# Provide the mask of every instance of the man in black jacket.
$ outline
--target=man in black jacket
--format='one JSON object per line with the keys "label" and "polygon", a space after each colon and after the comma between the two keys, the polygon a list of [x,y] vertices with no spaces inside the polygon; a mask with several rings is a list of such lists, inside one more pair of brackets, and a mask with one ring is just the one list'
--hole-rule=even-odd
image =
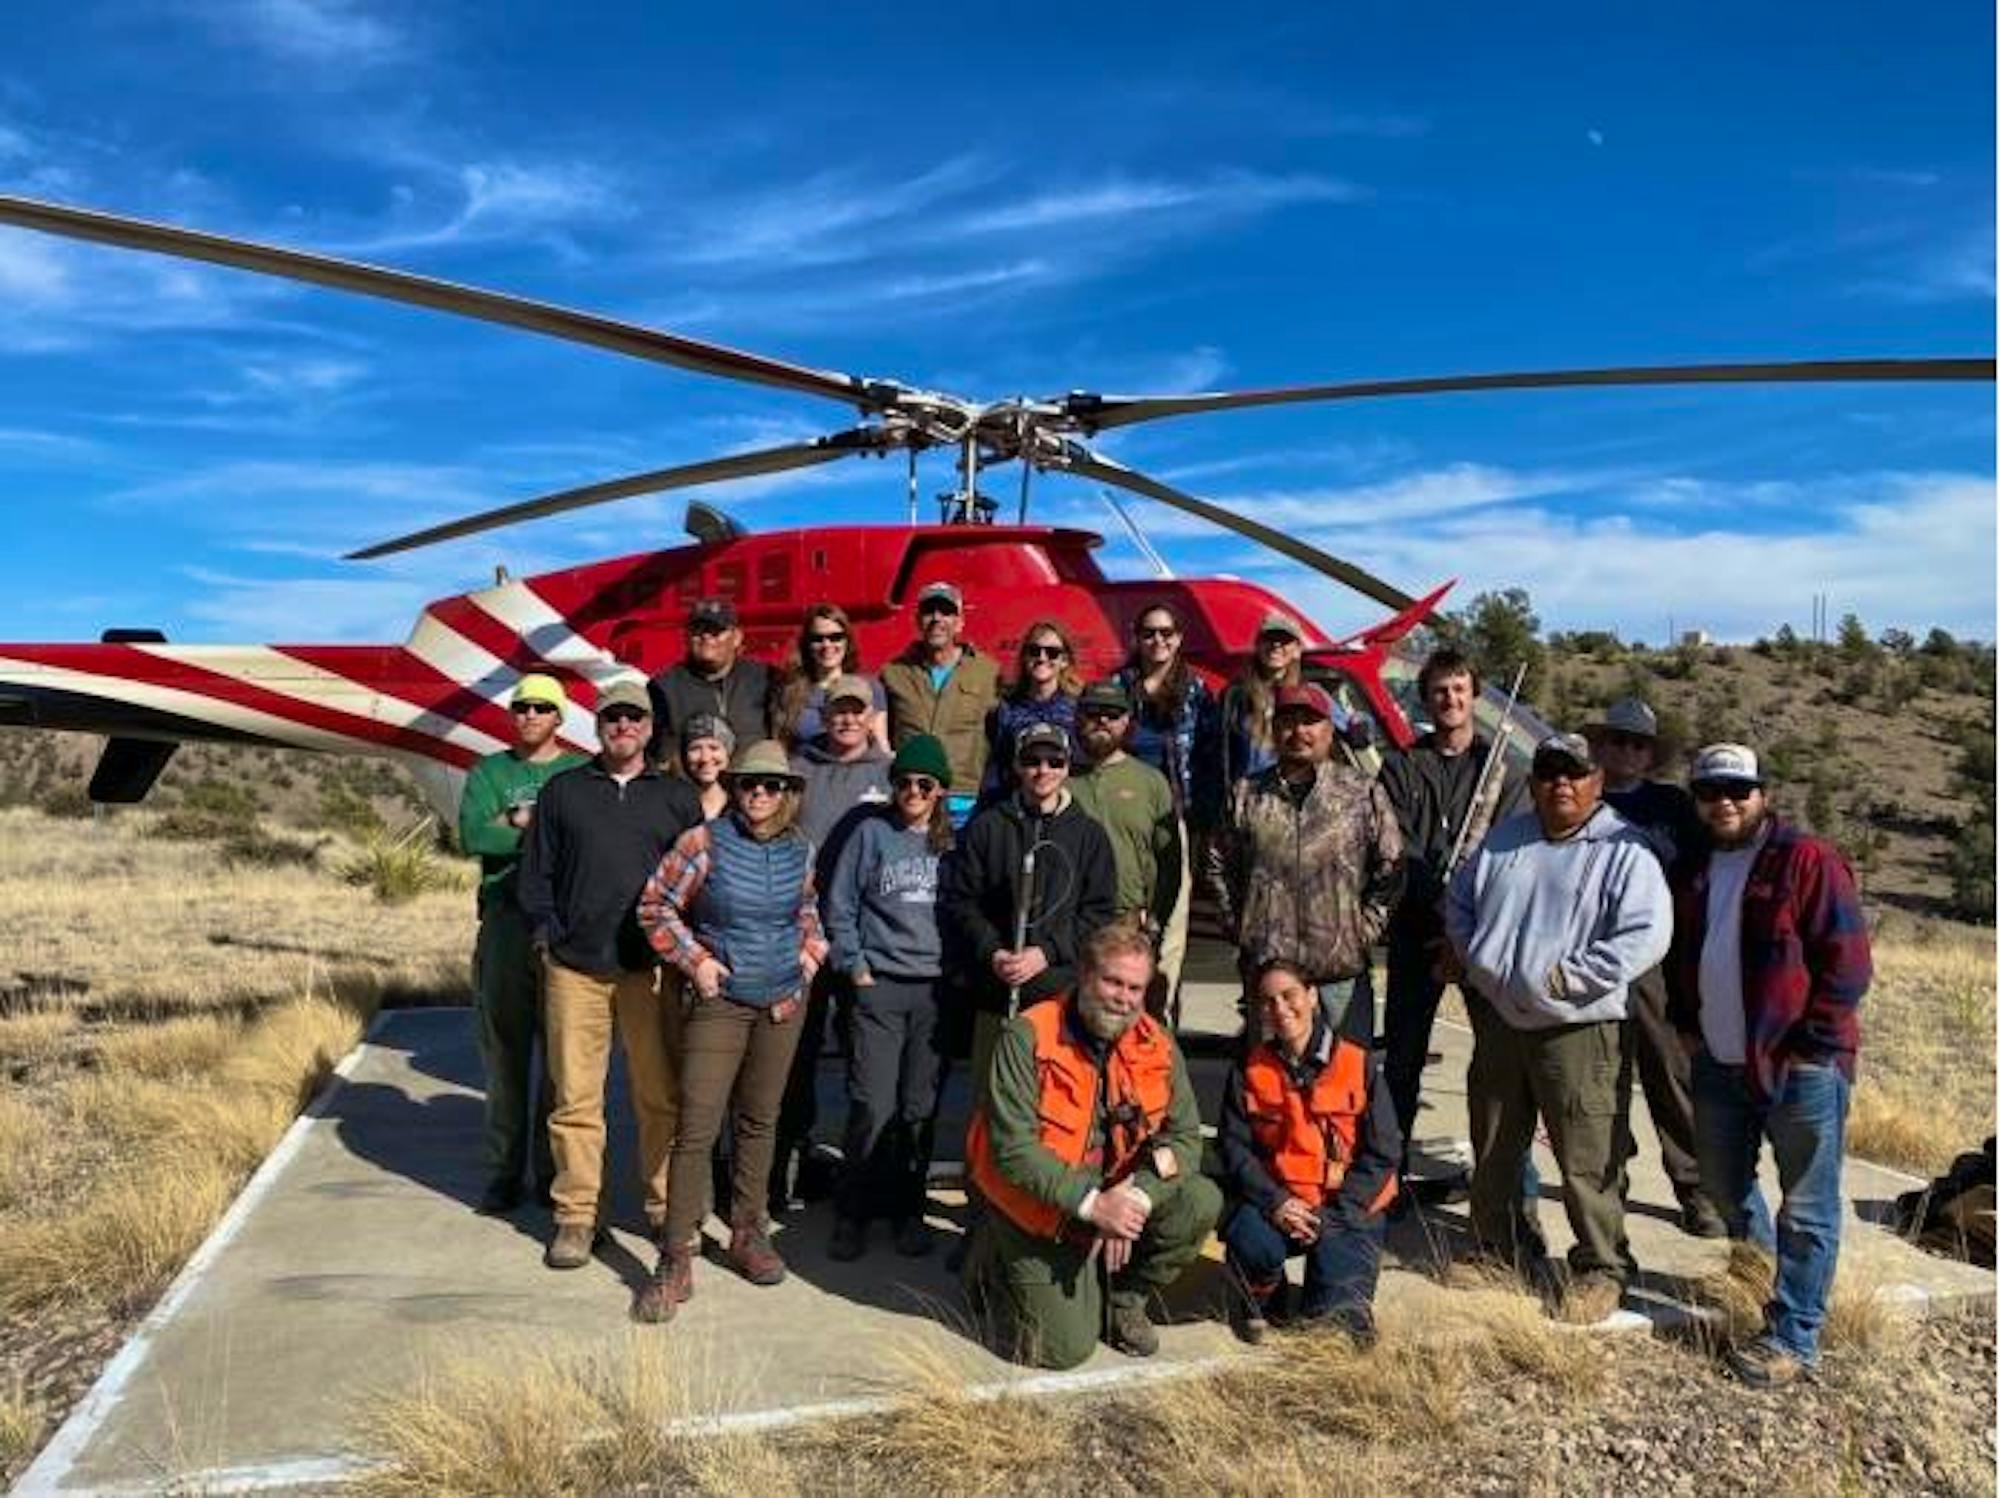
{"label": "man in black jacket", "polygon": [[1433,727],[1406,752],[1387,756],[1379,778],[1398,817],[1406,862],[1404,892],[1389,924],[1384,1072],[1404,1142],[1402,1163],[1407,1170],[1408,1141],[1415,1135],[1422,1077],[1448,962],[1442,907],[1449,855],[1463,833],[1464,855],[1469,857],[1488,829],[1516,811],[1524,784],[1521,775],[1497,770],[1486,805],[1474,807],[1474,794],[1493,747],[1475,732],[1473,709],[1482,687],[1473,663],[1453,647],[1435,650],[1420,670],[1417,684]]}
{"label": "man in black jacket", "polygon": [[519,901],[544,970],[546,1046],[555,1094],[549,1129],[557,1173],[552,1191],[556,1230],[544,1258],[550,1268],[578,1268],[587,1262],[599,1232],[605,1127],[604,1096],[614,1026],[625,1053],[638,1125],[647,1219],[657,1229],[665,1219],[667,1164],[678,1114],[673,1041],[680,1012],[678,975],[662,964],[636,923],[635,904],[648,878],[681,833],[703,821],[699,796],[690,783],[651,768],[644,757],[653,722],[647,689],[633,680],[600,692],[596,712],[601,751],[593,760],[550,779],[539,799],[519,876]]}
{"label": "man in black jacket", "polygon": [[770,670],[764,664],[741,656],[743,636],[735,606],[726,598],[699,599],[690,609],[685,623],[686,649],[684,660],[653,678],[648,685],[654,719],[649,756],[655,763],[664,762],[678,743],[682,727],[697,713],[713,714],[726,720],[741,745],[771,738]]}
{"label": "man in black jacket", "polygon": [[[995,1044],[1011,1010],[1074,990],[1081,944],[1116,914],[1116,867],[1107,833],[1076,805],[1068,790],[1069,740],[1064,728],[1038,723],[1020,733],[1015,747],[1020,790],[975,816],[941,871],[938,906],[948,963],[969,974],[975,1015],[971,1070],[975,1092],[984,1087]],[[1023,882],[1028,883],[1026,937],[1017,941]],[[1032,878],[1024,881],[1024,862],[1033,849]]]}

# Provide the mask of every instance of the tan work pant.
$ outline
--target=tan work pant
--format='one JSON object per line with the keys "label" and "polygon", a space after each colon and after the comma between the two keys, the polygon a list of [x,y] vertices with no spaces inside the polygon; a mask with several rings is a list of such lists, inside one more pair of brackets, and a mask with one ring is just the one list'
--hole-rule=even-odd
{"label": "tan work pant", "polygon": [[666,1217],[668,1168],[678,1117],[678,1061],[681,975],[669,968],[601,977],[576,971],[550,959],[545,972],[546,1044],[555,1097],[548,1125],[556,1169],[552,1196],[558,1225],[596,1225],[601,1216],[602,1168],[606,1137],[605,1094],[614,1028],[625,1055],[638,1131],[639,1159],[647,1222],[657,1229]]}

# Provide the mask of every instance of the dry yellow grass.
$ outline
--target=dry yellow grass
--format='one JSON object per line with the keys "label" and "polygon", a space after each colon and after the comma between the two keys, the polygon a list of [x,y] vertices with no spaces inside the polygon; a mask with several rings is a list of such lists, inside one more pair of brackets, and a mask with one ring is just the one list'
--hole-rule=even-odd
{"label": "dry yellow grass", "polygon": [[16,1380],[0,1388],[0,1471],[9,1470],[37,1447],[46,1421],[46,1412],[38,1401],[30,1396],[21,1382]]}

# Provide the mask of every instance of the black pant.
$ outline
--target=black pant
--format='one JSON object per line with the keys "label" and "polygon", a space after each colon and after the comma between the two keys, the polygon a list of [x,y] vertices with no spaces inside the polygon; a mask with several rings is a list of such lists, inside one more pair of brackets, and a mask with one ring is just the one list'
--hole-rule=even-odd
{"label": "black pant", "polygon": [[1443,934],[1431,928],[1399,929],[1392,927],[1388,942],[1383,1071],[1405,1143],[1403,1164],[1406,1168],[1420,1103],[1421,1084],[1432,1032],[1444,985],[1431,975],[1436,952],[1431,942]]}
{"label": "black pant", "polygon": [[1667,1014],[1667,994],[1662,968],[1655,966],[1632,983],[1628,1010],[1634,1033],[1638,1074],[1661,1145],[1662,1164],[1678,1197],[1684,1201],[1702,1189],[1696,1154],[1690,1058]]}
{"label": "black pant", "polygon": [[810,1149],[817,1118],[817,1071],[824,1049],[829,1016],[852,989],[846,975],[822,969],[810,987],[798,1047],[785,1088],[776,1128],[776,1144],[769,1181],[769,1195],[775,1211],[791,1195],[791,1163]]}
{"label": "black pant", "polygon": [[846,1164],[836,1200],[840,1216],[860,1219],[879,1215],[898,1221],[922,1214],[942,1075],[939,1030],[941,980],[878,976],[870,986],[853,989],[848,1015],[849,1048],[847,1077],[850,1102],[843,1143]]}

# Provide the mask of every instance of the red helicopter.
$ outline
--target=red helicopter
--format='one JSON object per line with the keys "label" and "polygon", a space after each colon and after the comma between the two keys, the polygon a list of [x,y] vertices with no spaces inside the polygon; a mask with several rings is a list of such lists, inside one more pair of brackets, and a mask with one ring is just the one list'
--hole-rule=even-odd
{"label": "red helicopter", "polygon": [[[512,741],[504,700],[521,673],[549,671],[567,682],[574,702],[562,736],[576,748],[596,747],[589,708],[608,679],[660,671],[682,655],[682,621],[695,599],[719,595],[736,605],[750,655],[788,661],[805,607],[825,600],[849,612],[866,662],[889,660],[911,637],[911,604],[927,581],[951,580],[964,590],[968,639],[1005,658],[1034,619],[1058,618],[1074,637],[1083,671],[1101,675],[1122,662],[1132,622],[1149,603],[1169,602],[1187,619],[1189,658],[1218,681],[1246,659],[1260,621],[1275,608],[1299,621],[1308,669],[1387,742],[1406,745],[1414,735],[1415,663],[1407,641],[1449,591],[1450,582],[1419,598],[1287,534],[1183,492],[1093,451],[1085,439],[1142,421],[1261,406],[1472,391],[1593,386],[1994,379],[1992,358],[1822,360],[1518,372],[1307,385],[1202,394],[1126,397],[1087,393],[981,403],[888,380],[822,371],[604,317],[358,262],[2,194],[0,224],[228,266],[490,321],[680,368],[828,399],[857,411],[859,423],[821,438],[598,482],[430,527],[350,554],[361,560],[613,500],[813,466],[847,456],[905,455],[909,512],[904,526],[814,527],[750,535],[706,504],[689,509],[691,544],[496,584],[428,605],[403,645],[172,645],[156,630],[114,629],[92,644],[0,644],[0,726],[88,731],[108,736],[88,793],[105,804],[142,800],[180,741],[219,740],[388,756],[407,764],[448,819],[465,768]],[[1353,637],[1334,641],[1268,589],[1228,579],[1110,581],[1093,561],[1096,534],[1027,523],[1030,479],[1035,472],[1058,471],[1171,505],[1264,545],[1386,606],[1390,617]],[[937,524],[917,524],[916,456],[938,447],[957,454],[961,480]],[[981,472],[1009,461],[1021,465],[1017,517],[1008,525],[978,485]]]}

